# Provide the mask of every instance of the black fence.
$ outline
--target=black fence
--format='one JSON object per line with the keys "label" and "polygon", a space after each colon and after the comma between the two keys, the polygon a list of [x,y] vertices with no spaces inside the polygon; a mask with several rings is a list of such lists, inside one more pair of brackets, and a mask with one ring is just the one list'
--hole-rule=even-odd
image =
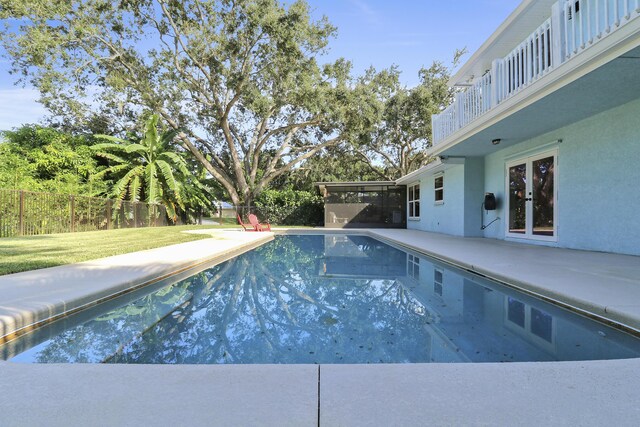
{"label": "black fence", "polygon": [[168,225],[166,210],[164,206],[139,202],[127,202],[108,199],[48,193],[0,189],[0,237],[8,237],[84,231],[102,230],[124,228],[152,227]]}

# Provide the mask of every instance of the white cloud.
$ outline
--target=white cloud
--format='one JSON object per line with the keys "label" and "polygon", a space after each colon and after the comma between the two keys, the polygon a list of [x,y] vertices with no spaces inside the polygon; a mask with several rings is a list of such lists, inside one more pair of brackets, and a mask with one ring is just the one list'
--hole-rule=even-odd
{"label": "white cloud", "polygon": [[39,93],[36,89],[22,88],[13,88],[9,89],[0,89],[0,130],[9,130],[19,127],[24,124],[32,123],[36,123],[42,120],[47,112],[43,106],[36,101],[39,97]]}
{"label": "white cloud", "polygon": [[372,23],[378,23],[379,19],[377,12],[369,5],[363,0],[349,0],[350,3],[356,7],[361,15],[365,17],[368,22]]}

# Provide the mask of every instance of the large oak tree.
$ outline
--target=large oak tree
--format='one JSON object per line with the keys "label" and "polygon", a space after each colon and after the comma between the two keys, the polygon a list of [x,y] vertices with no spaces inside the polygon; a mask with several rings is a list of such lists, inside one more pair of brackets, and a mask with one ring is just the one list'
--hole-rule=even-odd
{"label": "large oak tree", "polygon": [[318,62],[335,30],[325,18],[312,20],[307,2],[300,0],[286,6],[271,0],[0,0],[0,17],[6,25],[0,38],[17,74],[40,90],[42,103],[67,122],[101,116],[113,122],[127,116],[132,122],[147,110],[158,113],[168,126],[179,131],[177,141],[196,158],[225,189],[235,204],[249,203],[275,179],[284,175],[324,148],[337,145],[369,130],[379,115],[381,97],[374,78],[352,78],[349,62],[342,60],[322,67]]}
{"label": "large oak tree", "polygon": [[[370,165],[373,172],[380,173],[382,179],[394,180],[415,170],[431,161],[425,154],[425,150],[432,145],[431,137],[432,133],[431,116],[440,112],[452,102],[456,89],[447,86],[452,69],[437,61],[427,68],[422,68],[419,72],[420,83],[409,89],[400,83],[398,71],[394,68],[377,73],[374,69],[368,71],[374,81],[380,81],[382,76],[387,77],[383,86],[386,91],[381,91],[383,108],[379,110],[379,115],[370,131],[361,134],[358,143],[354,145],[354,152],[360,160]],[[455,51],[452,67],[457,65],[461,56],[466,53],[466,49]]]}

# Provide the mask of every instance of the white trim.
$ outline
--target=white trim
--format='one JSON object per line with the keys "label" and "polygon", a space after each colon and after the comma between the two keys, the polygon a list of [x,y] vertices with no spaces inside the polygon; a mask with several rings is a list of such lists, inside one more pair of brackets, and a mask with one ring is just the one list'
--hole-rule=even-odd
{"label": "white trim", "polygon": [[428,156],[437,156],[480,132],[489,128],[508,117],[577,80],[630,50],[640,45],[640,37],[636,37],[640,24],[640,18],[635,21],[630,22],[601,40],[601,41],[577,55],[572,56],[560,65],[556,65],[553,71],[541,77],[519,92],[503,101],[472,122],[453,133],[425,151]]}
{"label": "white trim", "polygon": [[418,256],[407,253],[407,276],[413,279],[418,282],[420,281],[420,259]]}
{"label": "white trim", "polygon": [[[434,288],[433,293],[441,297],[443,296],[443,292],[444,286],[443,287],[444,277],[444,270],[441,268],[434,267],[433,280]],[[440,276],[440,280],[437,280],[438,273]],[[439,286],[439,293],[437,290]]]}
{"label": "white trim", "polygon": [[437,168],[438,167],[443,165],[440,159],[438,159],[422,167],[399,178],[394,182],[397,184],[405,184],[408,186],[414,184],[407,184],[408,181],[415,179],[422,174]]}
{"label": "white trim", "polygon": [[410,173],[399,178],[394,182],[398,185],[407,185],[406,182],[411,182],[419,176],[428,177],[440,173],[444,173],[445,170],[460,165],[464,165],[465,161],[465,157],[455,156],[450,157],[444,156],[444,159],[438,159]]}
{"label": "white trim", "polygon": [[[420,215],[415,215],[415,208],[417,202],[418,207],[418,211],[420,211],[420,203],[422,194],[421,183],[420,181],[416,181],[409,185],[407,185],[407,219],[411,221],[420,221]],[[414,199],[412,200],[410,195],[413,189],[414,193],[417,185],[420,196],[416,199],[414,194]],[[411,217],[411,205],[413,202],[413,210],[414,215]]]}
{"label": "white trim", "polygon": [[523,0],[516,8],[498,27],[489,37],[471,56],[448,81],[449,87],[467,81],[470,75],[477,77],[486,70],[486,64],[496,57],[502,57],[506,55],[512,50],[512,46],[518,44],[523,40],[543,22],[549,17],[554,0]]}
{"label": "white trim", "polygon": [[[559,171],[558,162],[558,149],[557,147],[550,150],[542,151],[536,149],[535,154],[526,155],[516,159],[505,162],[505,219],[504,226],[505,238],[524,240],[531,240],[551,242],[558,242],[558,182]],[[526,168],[526,193],[530,193],[533,191],[531,187],[532,183],[531,175],[532,173],[532,163],[537,160],[552,156],[554,159],[554,165],[553,186],[554,194],[553,199],[554,203],[553,210],[553,236],[537,235],[533,234],[533,222],[532,201],[527,201],[525,207],[526,212],[525,227],[525,234],[509,232],[510,220],[510,193],[509,170],[511,167],[524,164]]]}
{"label": "white trim", "polygon": [[[445,187],[444,180],[444,172],[434,175],[433,183],[434,199],[434,204],[436,205],[440,205],[444,204],[444,185]],[[442,185],[440,186],[436,186],[436,181],[440,178],[442,178]],[[438,190],[442,192],[442,198],[438,200],[437,198],[437,194]]]}

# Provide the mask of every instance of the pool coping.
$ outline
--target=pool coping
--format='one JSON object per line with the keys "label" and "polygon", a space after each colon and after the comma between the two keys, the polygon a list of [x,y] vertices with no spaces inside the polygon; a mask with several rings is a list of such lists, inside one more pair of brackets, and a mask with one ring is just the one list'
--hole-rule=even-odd
{"label": "pool coping", "polygon": [[[242,233],[213,230],[218,238],[205,239],[78,263],[0,276],[0,344],[43,325],[87,308],[203,265],[219,263],[252,249],[274,238],[272,233]],[[212,230],[197,230],[198,234],[211,234]],[[88,277],[91,283],[87,284]]]}
{"label": "pool coping", "polygon": [[[182,365],[135,365],[125,366],[83,365],[24,365],[0,360],[0,420],[2,424],[19,425],[31,423],[65,425],[91,420],[104,424],[137,425],[142,420],[147,424],[170,425],[176,420],[192,425],[228,424],[243,425],[355,425],[429,423],[436,425],[472,424],[489,425],[515,424],[522,425],[604,424],[637,425],[640,420],[640,409],[634,400],[640,390],[640,359],[578,362],[493,363],[450,365],[445,364],[383,365]],[[431,255],[432,247],[410,239],[410,235],[418,235],[423,241],[442,237],[420,232],[401,233],[376,230],[292,230],[275,230],[285,234],[329,233],[364,234]],[[453,239],[454,243],[436,257],[450,263],[447,251],[468,241]],[[473,271],[482,267],[472,255],[462,266]],[[15,411],[28,400],[39,402],[27,411]],[[266,234],[254,237],[256,246],[274,237]],[[240,251],[251,246],[244,241],[235,248]],[[205,390],[215,391],[213,400]],[[394,238],[402,235],[405,245]],[[495,275],[496,269],[487,269],[487,273]],[[200,256],[199,260],[205,264],[207,256]],[[181,393],[167,393],[177,388]],[[212,241],[208,239],[190,243]]]}

